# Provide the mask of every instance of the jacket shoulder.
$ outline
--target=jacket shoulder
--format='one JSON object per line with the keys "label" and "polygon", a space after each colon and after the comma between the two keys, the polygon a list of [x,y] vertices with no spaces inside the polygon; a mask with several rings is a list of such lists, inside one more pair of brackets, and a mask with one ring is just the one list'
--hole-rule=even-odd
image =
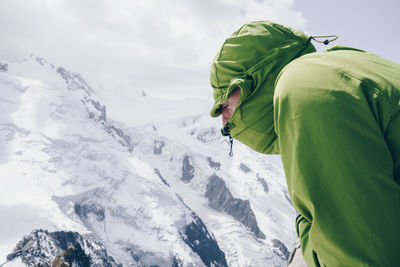
{"label": "jacket shoulder", "polygon": [[334,90],[338,87],[338,83],[342,83],[345,75],[342,70],[324,59],[324,53],[313,53],[301,57],[291,62],[282,69],[275,82],[275,95],[281,95],[293,91],[316,88],[314,89],[321,89]]}

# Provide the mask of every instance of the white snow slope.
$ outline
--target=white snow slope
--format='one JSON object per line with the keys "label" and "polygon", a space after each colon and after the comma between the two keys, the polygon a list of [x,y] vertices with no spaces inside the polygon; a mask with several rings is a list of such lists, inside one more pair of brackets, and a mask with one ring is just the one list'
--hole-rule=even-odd
{"label": "white snow slope", "polygon": [[[258,154],[235,141],[233,148],[234,157],[229,157],[229,143],[219,133],[219,121],[210,119],[206,111],[200,114],[182,114],[181,110],[190,110],[193,100],[162,100],[140,93],[133,88],[131,94],[115,94],[111,102],[118,103],[119,96],[124,106],[113,113],[106,108],[99,92],[91,88],[81,76],[50,64],[43,59],[32,56],[23,62],[17,63],[0,62],[9,66],[0,73],[0,264],[6,261],[6,257],[22,237],[35,229],[64,230],[95,234],[117,262],[127,266],[171,266],[171,257],[179,259],[183,266],[205,266],[204,261],[182,239],[182,229],[193,220],[191,211],[195,212],[214,236],[225,256],[229,266],[285,266],[286,262],[272,240],[279,240],[290,249],[294,241],[294,224],[295,212],[288,199],[283,172],[279,157]],[[212,208],[206,196],[208,183],[213,174],[223,179],[234,199],[248,200],[260,231],[264,234],[265,238],[258,236],[247,226],[226,211]],[[126,117],[138,118],[139,125],[117,120]],[[116,118],[108,118],[107,113],[114,114]],[[151,123],[146,124],[146,115]],[[167,120],[165,114],[173,120]]]}

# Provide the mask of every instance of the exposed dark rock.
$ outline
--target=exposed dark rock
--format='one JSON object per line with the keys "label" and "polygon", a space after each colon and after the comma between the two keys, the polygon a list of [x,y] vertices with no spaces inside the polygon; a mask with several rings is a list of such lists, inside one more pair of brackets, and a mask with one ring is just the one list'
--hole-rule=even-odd
{"label": "exposed dark rock", "polygon": [[66,81],[68,89],[73,91],[77,90],[81,90],[85,91],[88,95],[89,96],[93,91],[87,83],[79,73],[73,73],[68,71],[62,67],[58,67],[60,68],[57,68],[57,74],[58,72],[65,81]]}
{"label": "exposed dark rock", "polygon": [[199,255],[203,262],[207,266],[213,266],[210,264],[214,264],[214,266],[227,266],[225,255],[220,249],[217,242],[212,234],[208,230],[198,215],[190,209],[190,207],[186,205],[182,197],[178,194],[176,195],[179,200],[190,212],[193,222],[185,226],[179,233],[183,241],[189,245],[195,253]]}
{"label": "exposed dark rock", "polygon": [[154,142],[153,151],[155,155],[160,155],[162,154],[162,150],[165,145],[165,142],[161,140],[162,141],[156,140],[154,140]]}
{"label": "exposed dark rock", "polygon": [[136,266],[140,267],[155,266],[161,267],[166,266],[173,266],[174,262],[174,257],[168,258],[161,257],[153,252],[149,251],[145,251],[139,247],[135,245],[131,245],[127,247],[126,246],[125,251],[130,254],[135,263],[136,264],[131,264],[128,266]]}
{"label": "exposed dark rock", "polygon": [[82,249],[79,243],[78,242],[75,246],[71,246],[66,249],[62,254],[57,256],[53,262],[51,267],[67,267],[75,265],[76,266],[90,266],[90,258],[85,253]]}
{"label": "exposed dark rock", "polygon": [[248,166],[243,163],[242,162],[239,166],[240,170],[244,172],[245,173],[250,173],[251,171],[251,170]]}
{"label": "exposed dark rock", "polygon": [[237,220],[247,227],[254,233],[257,238],[265,239],[265,235],[259,228],[254,213],[251,208],[249,200],[244,200],[233,197],[226,185],[223,179],[214,174],[210,177],[209,182],[206,189],[206,197],[208,200],[210,207],[218,211],[222,211],[232,216]]}
{"label": "exposed dark rock", "polygon": [[184,227],[183,231],[180,231],[180,235],[183,241],[190,246],[193,251],[198,254],[205,265],[208,266],[223,267],[228,266],[226,260],[224,252],[220,249],[217,242],[212,234],[208,232],[207,228],[199,217],[192,211],[191,216],[193,217],[194,221]]}
{"label": "exposed dark rock", "polygon": [[204,143],[208,143],[216,140],[220,138],[221,136],[221,134],[214,128],[210,128],[202,130],[197,134],[196,138],[200,141]]}
{"label": "exposed dark rock", "polygon": [[172,258],[172,267],[182,267],[184,266],[182,260],[181,260],[175,256],[173,257]]}
{"label": "exposed dark rock", "polygon": [[122,266],[116,264],[113,258],[109,256],[102,243],[101,243],[91,235],[83,236],[76,232],[64,231],[49,232],[45,230],[34,230],[31,234],[26,236],[17,244],[12,253],[7,256],[7,261],[11,261],[18,257],[20,257],[23,263],[29,266],[74,266],[78,266],[107,267],[115,267]]}
{"label": "exposed dark rock", "polygon": [[210,167],[215,169],[218,170],[220,169],[221,163],[217,162],[214,162],[211,157],[207,157],[207,161],[208,161]]}
{"label": "exposed dark rock", "polygon": [[177,194],[175,194],[178,199],[187,209],[191,211],[190,207],[186,205],[186,204],[183,199],[180,195],[176,193]]}
{"label": "exposed dark rock", "polygon": [[286,246],[285,246],[283,242],[277,239],[273,239],[271,240],[274,248],[273,252],[284,259],[284,260],[288,260],[290,253]]}
{"label": "exposed dark rock", "polygon": [[191,163],[191,157],[187,155],[185,155],[183,159],[182,166],[182,175],[181,180],[182,180],[186,183],[190,182],[193,179],[194,175],[194,167]]}
{"label": "exposed dark rock", "polygon": [[258,173],[257,174],[257,181],[262,185],[265,192],[266,193],[268,194],[269,190],[269,187],[267,182],[266,182],[264,178],[260,177]]}
{"label": "exposed dark rock", "polygon": [[7,72],[8,70],[8,64],[6,63],[1,63],[0,61],[0,72]]}
{"label": "exposed dark rock", "polygon": [[98,118],[99,121],[107,121],[106,118],[106,106],[101,104],[100,102],[92,100],[92,99],[89,100],[95,108],[96,110],[100,111],[101,114],[100,115]]}
{"label": "exposed dark rock", "polygon": [[284,194],[284,195],[286,199],[290,204],[291,206],[292,204],[290,197],[286,191]]}
{"label": "exposed dark rock", "polygon": [[140,253],[137,252],[136,249],[132,248],[133,247],[129,247],[127,248],[126,249],[126,250],[131,256],[136,263],[140,262]]}
{"label": "exposed dark rock", "polygon": [[300,242],[299,238],[297,238],[294,245],[292,250],[288,258],[287,265],[287,267],[308,267],[308,266],[304,259],[302,255]]}
{"label": "exposed dark rock", "polygon": [[154,168],[154,171],[164,184],[168,186],[169,187],[170,187],[169,183],[163,178],[160,172],[157,168]]}
{"label": "exposed dark rock", "polygon": [[131,140],[131,138],[130,136],[125,134],[124,131],[119,128],[105,122],[104,121],[103,125],[106,131],[112,135],[113,137],[117,139],[120,144],[127,148],[129,152],[132,152],[134,147],[134,145]]}
{"label": "exposed dark rock", "polygon": [[82,221],[86,221],[88,218],[88,216],[92,214],[98,222],[104,221],[105,217],[105,211],[103,207],[98,204],[94,202],[90,202],[88,203],[82,202],[84,203],[76,203],[74,206],[75,213],[80,217]]}
{"label": "exposed dark rock", "polygon": [[36,62],[38,62],[40,65],[45,66],[43,65],[47,64],[47,60],[43,58],[37,57],[35,58]]}
{"label": "exposed dark rock", "polygon": [[[107,123],[106,110],[106,106],[103,105],[99,102],[92,99],[87,95],[86,94],[81,101],[84,105],[87,111],[89,118],[90,118],[98,122]],[[109,124],[104,124],[107,125],[111,125]]]}

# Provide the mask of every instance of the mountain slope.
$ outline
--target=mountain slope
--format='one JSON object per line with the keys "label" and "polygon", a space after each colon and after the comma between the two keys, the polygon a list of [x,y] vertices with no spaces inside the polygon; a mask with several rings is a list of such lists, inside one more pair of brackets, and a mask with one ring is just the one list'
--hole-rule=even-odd
{"label": "mountain slope", "polygon": [[[135,92],[122,102],[141,106],[141,112],[127,106],[121,112],[142,117],[136,121],[145,122],[148,115],[150,124],[134,124],[110,119],[100,91],[98,95],[80,75],[55,66],[40,58],[31,57],[21,63],[2,62],[0,76],[1,99],[0,132],[1,136],[0,169],[3,177],[0,188],[0,214],[7,219],[0,221],[0,262],[4,261],[21,238],[36,229],[93,234],[118,264],[125,266],[284,266],[288,256],[286,247],[291,246],[294,239],[293,225],[295,213],[288,200],[282,168],[278,157],[257,154],[237,142],[233,146],[234,157],[228,157],[229,147],[226,140],[220,136],[217,121],[210,120],[206,114],[188,114],[183,117],[179,113],[182,109],[189,110],[190,101],[172,101],[168,113],[172,120],[154,121],[154,113],[161,112],[156,105],[142,104],[161,102],[153,97]],[[117,120],[128,115],[115,113]],[[111,102],[118,103],[118,93]],[[168,108],[168,99],[162,109]],[[15,257],[13,261],[22,260]]]}

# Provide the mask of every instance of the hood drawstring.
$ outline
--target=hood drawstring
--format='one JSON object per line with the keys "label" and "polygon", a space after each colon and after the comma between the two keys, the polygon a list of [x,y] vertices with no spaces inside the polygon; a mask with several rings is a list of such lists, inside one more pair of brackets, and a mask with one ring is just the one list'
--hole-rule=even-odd
{"label": "hood drawstring", "polygon": [[[334,40],[338,39],[338,35],[328,35],[324,36],[312,36],[309,38],[319,43],[324,43],[322,44],[327,45],[331,42],[336,41]],[[329,37],[332,39],[326,39],[323,41],[317,39],[321,38],[329,38]]]}
{"label": "hood drawstring", "polygon": [[233,142],[233,138],[230,133],[230,131],[234,125],[233,123],[229,122],[227,122],[223,128],[221,130],[221,134],[224,136],[228,136],[229,138],[230,146],[230,150],[229,155],[232,156],[233,156],[233,150],[232,152]]}
{"label": "hood drawstring", "polygon": [[229,134],[230,149],[229,155],[232,157],[233,155],[232,146],[233,148],[233,139],[231,135]]}

